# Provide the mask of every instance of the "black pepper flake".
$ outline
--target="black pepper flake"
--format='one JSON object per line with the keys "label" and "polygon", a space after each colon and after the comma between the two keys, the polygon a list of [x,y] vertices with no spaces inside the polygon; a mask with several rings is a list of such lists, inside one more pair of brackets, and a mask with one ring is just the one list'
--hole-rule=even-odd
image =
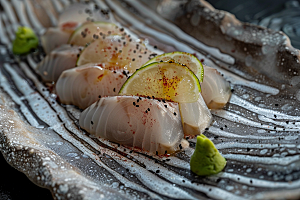
{"label": "black pepper flake", "polygon": [[135,61],[135,58],[133,58],[132,61]]}
{"label": "black pepper flake", "polygon": [[92,120],[91,122],[92,126],[94,124]]}
{"label": "black pepper flake", "polygon": [[136,53],[136,50],[133,50],[133,53]]}
{"label": "black pepper flake", "polygon": [[166,109],[167,107],[167,105],[163,105],[165,106]]}
{"label": "black pepper flake", "polygon": [[220,127],[220,130],[223,130],[223,127]]}
{"label": "black pepper flake", "polygon": [[133,105],[136,106],[136,104],[137,103],[133,102]]}
{"label": "black pepper flake", "polygon": [[165,103],[166,103],[165,99],[162,99],[162,102]]}
{"label": "black pepper flake", "polygon": [[132,39],[129,39],[129,42],[132,42]]}
{"label": "black pepper flake", "polygon": [[177,114],[175,111],[174,113],[175,117]]}
{"label": "black pepper flake", "polygon": [[148,96],[146,98],[148,99],[152,99]]}
{"label": "black pepper flake", "polygon": [[275,104],[275,106],[278,106],[278,104]]}
{"label": "black pepper flake", "polygon": [[156,170],[156,173],[160,173],[160,170]]}
{"label": "black pepper flake", "polygon": [[125,70],[124,69],[122,73],[127,77],[128,76]]}
{"label": "black pepper flake", "polygon": [[250,150],[249,146],[248,148],[247,146],[247,152],[251,151]]}
{"label": "black pepper flake", "polygon": [[139,58],[142,58],[141,54],[140,56],[139,54]]}
{"label": "black pepper flake", "polygon": [[149,111],[150,111],[150,108],[146,109]]}
{"label": "black pepper flake", "polygon": [[115,73],[116,73],[116,71],[112,71]]}
{"label": "black pepper flake", "polygon": [[205,131],[208,131],[209,129],[210,128],[205,128]]}
{"label": "black pepper flake", "polygon": [[139,105],[136,105],[136,107],[139,107]]}
{"label": "black pepper flake", "polygon": [[157,46],[154,46],[154,49],[157,49]]}
{"label": "black pepper flake", "polygon": [[124,28],[120,28],[121,33],[123,30],[124,32]]}
{"label": "black pepper flake", "polygon": [[114,93],[115,92],[115,88],[113,88]]}
{"label": "black pepper flake", "polygon": [[139,99],[137,99],[137,102],[139,102]]}
{"label": "black pepper flake", "polygon": [[232,94],[234,91],[234,89],[231,89]]}
{"label": "black pepper flake", "polygon": [[179,145],[180,151],[182,149],[182,145],[180,143]]}
{"label": "black pepper flake", "polygon": [[149,55],[149,59],[151,59],[155,57],[156,56],[158,55],[155,53]]}
{"label": "black pepper flake", "polygon": [[250,181],[251,185],[253,182],[251,179]]}
{"label": "black pepper flake", "polygon": [[274,115],[275,118],[277,118],[277,115]]}
{"label": "black pepper flake", "polygon": [[101,98],[101,95],[99,95],[98,98]]}
{"label": "black pepper flake", "polygon": [[145,112],[146,113],[148,113],[147,109]]}
{"label": "black pepper flake", "polygon": [[183,183],[185,183],[185,180],[182,180]]}

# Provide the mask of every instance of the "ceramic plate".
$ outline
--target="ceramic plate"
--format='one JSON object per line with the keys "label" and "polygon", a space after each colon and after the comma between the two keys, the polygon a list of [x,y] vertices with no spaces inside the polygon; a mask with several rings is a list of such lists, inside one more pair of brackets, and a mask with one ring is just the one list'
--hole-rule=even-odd
{"label": "ceramic plate", "polygon": [[121,1],[113,0],[88,2],[93,9],[115,19],[126,28],[147,41],[161,51],[183,51],[195,54],[204,63],[219,70],[230,83],[233,91],[230,101],[224,109],[211,111],[214,118],[213,123],[204,134],[211,139],[227,161],[227,165],[221,173],[207,177],[198,177],[189,170],[189,160],[194,150],[196,139],[187,138],[191,147],[170,156],[151,156],[88,134],[79,128],[78,119],[81,111],[73,106],[60,104],[48,85],[43,84],[34,69],[44,56],[40,49],[24,57],[17,57],[11,54],[11,45],[17,26],[24,25],[32,28],[40,35],[47,27],[56,25],[58,14],[75,1],[59,0],[40,1],[36,0],[2,0],[0,18],[1,87],[0,112],[0,150],[10,165],[23,172],[37,185],[48,188],[56,199],[245,199],[265,199],[300,198],[300,173],[299,134],[300,126],[299,103],[300,99],[299,52],[290,45],[289,39],[285,34],[258,26],[243,23],[227,12],[216,10],[204,1]]}

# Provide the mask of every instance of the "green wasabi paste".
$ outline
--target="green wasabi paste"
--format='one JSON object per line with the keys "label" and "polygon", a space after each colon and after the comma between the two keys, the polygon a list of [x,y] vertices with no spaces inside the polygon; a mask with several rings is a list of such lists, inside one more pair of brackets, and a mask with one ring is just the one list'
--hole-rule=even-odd
{"label": "green wasabi paste", "polygon": [[31,29],[27,27],[19,27],[16,33],[16,36],[14,42],[13,40],[13,45],[12,50],[14,54],[25,54],[30,52],[30,50],[36,48],[38,45],[38,38],[32,29]]}
{"label": "green wasabi paste", "polygon": [[215,147],[212,141],[210,141],[207,137],[202,134],[198,136],[197,135],[197,140],[196,147],[194,153],[191,157],[190,164],[190,170],[200,176],[206,176],[218,173],[222,171],[226,164],[226,160],[219,152]]}

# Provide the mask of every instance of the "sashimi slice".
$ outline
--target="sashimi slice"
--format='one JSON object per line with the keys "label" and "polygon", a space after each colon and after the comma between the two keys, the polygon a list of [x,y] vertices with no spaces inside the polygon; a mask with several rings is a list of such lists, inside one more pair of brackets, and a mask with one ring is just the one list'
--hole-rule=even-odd
{"label": "sashimi slice", "polygon": [[118,95],[119,90],[127,78],[123,70],[112,70],[106,69],[102,67],[105,64],[98,64],[88,63],[88,64],[78,67],[64,71],[59,78],[56,84],[56,91],[58,96],[61,103],[66,104],[70,104],[75,105],[82,109],[84,109],[89,106],[96,101],[101,97],[106,96],[114,96]]}
{"label": "sashimi slice", "polygon": [[209,127],[212,121],[212,115],[210,111],[204,101],[201,95],[200,93],[197,102],[191,103],[181,103],[179,104],[180,110],[183,126],[183,130],[185,135],[198,135],[204,132],[205,128]]}
{"label": "sashimi slice", "polygon": [[124,69],[122,70],[127,70],[131,73],[135,72],[139,68],[146,62],[156,54],[149,50],[142,42],[138,42],[127,35],[126,36],[116,35],[108,35],[110,36],[101,37],[95,40],[88,45],[82,52],[77,62],[77,65],[82,65],[90,62],[95,63],[106,63],[115,68]]}
{"label": "sashimi slice", "polygon": [[58,21],[58,25],[64,24],[64,23],[68,22],[72,22],[83,23],[87,21],[104,21],[109,22],[116,21],[109,16],[111,15],[108,15],[107,11],[97,7],[95,7],[93,3],[73,3],[62,12],[59,16]]}
{"label": "sashimi slice", "polygon": [[43,81],[48,82],[56,81],[64,70],[70,69],[75,67],[81,47],[75,46],[73,46],[65,44],[55,49],[49,54],[39,63],[37,67],[37,71],[41,76],[43,80]]}
{"label": "sashimi slice", "polygon": [[51,51],[60,46],[67,43],[71,35],[74,31],[80,24],[76,22],[67,22],[69,23],[65,23],[58,27],[51,27],[46,30],[41,37],[41,44],[46,54],[49,54]]}
{"label": "sashimi slice", "polygon": [[105,138],[111,141],[132,147],[136,147],[149,152],[159,154],[172,153],[180,149],[182,140],[184,136],[178,104],[173,102],[165,102],[158,100],[145,98],[134,96],[115,96],[113,97],[103,97],[82,112],[79,121],[81,127],[91,134],[97,137]]}
{"label": "sashimi slice", "polygon": [[201,82],[201,87],[202,91],[201,92],[203,98],[209,109],[220,109],[224,107],[227,102],[228,102],[231,95],[231,88],[229,82],[227,82],[221,74],[215,69],[204,65],[204,76],[202,84]]}

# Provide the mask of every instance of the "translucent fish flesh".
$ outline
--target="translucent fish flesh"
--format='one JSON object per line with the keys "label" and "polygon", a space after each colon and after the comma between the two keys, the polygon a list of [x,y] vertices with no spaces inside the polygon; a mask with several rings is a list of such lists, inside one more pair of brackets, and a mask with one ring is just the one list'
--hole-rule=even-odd
{"label": "translucent fish flesh", "polygon": [[180,108],[180,110],[183,126],[183,130],[185,135],[198,135],[204,132],[205,128],[209,127],[212,121],[212,115],[210,111],[204,101],[201,95],[202,94],[199,94],[199,98],[197,102],[191,103],[181,103],[179,104]]}
{"label": "translucent fish flesh", "polygon": [[231,95],[231,88],[229,82],[227,82],[221,74],[215,69],[204,65],[204,76],[203,83],[201,83],[201,93],[204,100],[208,107],[208,108],[213,109],[220,109],[224,107],[227,102],[228,102]]}
{"label": "translucent fish flesh", "polygon": [[111,141],[132,147],[136,147],[149,152],[161,154],[170,153],[180,149],[181,142],[184,135],[182,127],[181,118],[179,110],[178,103],[170,102],[164,102],[153,99],[142,98],[135,96],[117,96],[113,97],[104,97],[99,100],[81,113],[79,121],[80,126],[88,132],[98,137],[105,138]]}
{"label": "translucent fish flesh", "polygon": [[103,68],[101,64],[97,65],[97,64],[90,63],[85,65],[64,71],[59,78],[56,84],[56,91],[58,96],[61,103],[66,104],[70,104],[75,105],[82,109],[84,109],[99,99],[99,97],[108,96],[113,96],[117,95],[121,87],[127,78],[126,76],[127,74],[120,70],[111,70]]}
{"label": "translucent fish flesh", "polygon": [[48,54],[38,65],[36,70],[40,75],[42,77],[43,81],[48,82],[56,81],[64,70],[70,69],[75,67],[78,56],[80,52],[81,47],[75,46],[73,46],[65,44],[55,49]]}

